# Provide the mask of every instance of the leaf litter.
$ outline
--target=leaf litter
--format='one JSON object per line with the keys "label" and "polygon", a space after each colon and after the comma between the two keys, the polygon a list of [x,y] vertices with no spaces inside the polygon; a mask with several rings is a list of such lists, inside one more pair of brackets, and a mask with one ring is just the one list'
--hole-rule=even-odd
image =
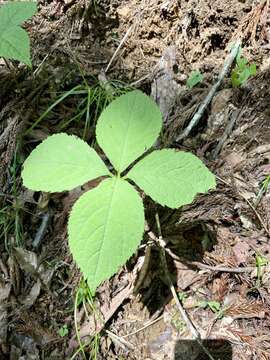
{"label": "leaf litter", "polygon": [[[269,260],[269,190],[257,201],[263,182],[269,174],[269,86],[270,72],[267,65],[269,21],[267,14],[268,0],[254,6],[252,1],[240,2],[235,0],[210,2],[206,0],[192,6],[190,2],[136,1],[123,2],[116,0],[109,5],[100,1],[96,9],[91,1],[85,8],[84,2],[40,3],[38,14],[29,23],[33,63],[37,70],[32,75],[22,67],[8,71],[1,62],[0,117],[0,211],[8,206],[10,210],[6,213],[1,245],[1,303],[1,356],[12,359],[26,358],[41,359],[43,350],[47,359],[59,359],[71,357],[78,349],[72,310],[80,276],[71,259],[66,243],[66,226],[69,204],[85,189],[81,188],[76,193],[52,194],[48,203],[53,210],[52,222],[48,225],[38,250],[31,246],[40,225],[40,210],[36,204],[38,193],[25,198],[20,183],[20,164],[38,140],[56,132],[56,123],[76,107],[76,98],[71,98],[60,104],[34,131],[23,138],[23,143],[16,140],[51,103],[57,93],[67,90],[81,81],[78,66],[82,69],[90,83],[110,60],[119,42],[135,19],[135,31],[130,33],[105,76],[130,83],[140,81],[137,85],[149,93],[152,86],[152,69],[156,67],[168,47],[175,45],[175,60],[167,83],[157,81],[159,94],[166,97],[166,87],[177,84],[178,98],[170,100],[167,108],[169,133],[175,136],[186,126],[219,72],[227,52],[226,46],[233,37],[243,30],[244,51],[249,61],[257,63],[258,73],[240,88],[231,89],[230,79],[226,78],[214,101],[192,134],[177,146],[192,151],[206,162],[218,177],[218,186],[215,192],[197,197],[194,203],[177,211],[157,209],[147,197],[144,201],[150,230],[156,231],[153,214],[158,210],[166,247],[181,260],[176,262],[167,254],[168,265],[176,288],[186,310],[203,337],[223,340],[215,351],[226,350],[231,359],[268,359],[270,355],[269,330],[269,264],[262,265],[260,280],[256,266],[256,255]],[[136,296],[131,293],[144,260],[146,243],[150,241],[146,231],[145,238],[139,251],[119,273],[100,287],[94,302],[103,319],[99,325],[88,307],[84,309],[80,306],[79,326],[87,335],[103,329],[97,359],[181,359],[181,353],[192,360],[203,354],[186,339],[192,338],[170,295],[156,247],[152,245],[147,271]],[[217,145],[230,115],[226,108],[239,109],[241,112],[215,160],[210,157]],[[191,69],[199,69],[204,76],[203,82],[190,90],[184,87]],[[218,301],[221,311],[219,316],[208,307],[197,306],[202,302]],[[69,134],[82,135],[82,124],[70,124]],[[64,323],[70,331],[63,339],[57,333]],[[253,267],[253,272],[233,273],[239,267]],[[16,102],[11,98],[18,78],[20,79]],[[10,247],[20,249],[21,256],[9,254]],[[220,266],[230,268],[232,272],[210,270]],[[21,196],[19,213],[14,200],[17,196]],[[193,264],[197,261],[210,267],[202,269]],[[16,238],[22,241],[23,247],[15,242]],[[92,342],[86,351],[94,347]],[[19,190],[14,194],[14,186]],[[23,226],[20,232],[19,221]]]}

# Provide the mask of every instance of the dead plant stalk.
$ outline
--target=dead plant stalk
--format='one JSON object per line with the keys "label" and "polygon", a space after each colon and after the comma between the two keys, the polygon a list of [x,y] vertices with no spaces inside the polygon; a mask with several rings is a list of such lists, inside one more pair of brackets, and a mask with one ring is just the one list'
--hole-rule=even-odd
{"label": "dead plant stalk", "polygon": [[238,53],[241,43],[242,42],[238,39],[234,44],[232,48],[230,53],[225,60],[224,65],[219,75],[217,82],[213,85],[205,99],[201,104],[198,110],[194,115],[189,124],[180,135],[176,138],[176,142],[179,142],[188,136],[193,128],[196,126],[210,103],[212,101],[213,97],[220,86],[224,78],[228,72],[236,57]]}

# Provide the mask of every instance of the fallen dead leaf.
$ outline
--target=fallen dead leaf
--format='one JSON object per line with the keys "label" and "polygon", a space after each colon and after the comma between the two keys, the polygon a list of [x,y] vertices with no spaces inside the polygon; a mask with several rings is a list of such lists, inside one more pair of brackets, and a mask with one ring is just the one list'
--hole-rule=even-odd
{"label": "fallen dead leaf", "polygon": [[247,263],[247,262],[249,255],[250,248],[247,242],[239,241],[233,248],[233,252],[235,259],[237,265],[243,264]]}

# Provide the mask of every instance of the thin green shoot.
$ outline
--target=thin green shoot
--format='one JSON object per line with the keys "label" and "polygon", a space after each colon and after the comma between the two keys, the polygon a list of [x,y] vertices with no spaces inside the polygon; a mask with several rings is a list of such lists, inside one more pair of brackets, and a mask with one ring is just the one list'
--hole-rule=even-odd
{"label": "thin green shoot", "polygon": [[257,253],[256,252],[255,261],[257,270],[256,283],[256,287],[260,287],[263,273],[263,269],[268,263],[268,259],[265,257]]}
{"label": "thin green shoot", "polygon": [[100,345],[100,341],[101,335],[98,333],[96,333],[93,337],[93,338],[91,342],[91,347],[89,360],[97,360],[98,358],[99,349]]}
{"label": "thin green shoot", "polygon": [[[29,134],[42,120],[46,118],[51,111],[60,103],[65,99],[70,96],[73,95],[78,95],[77,89],[78,90],[83,88],[81,87],[83,86],[79,85],[75,86],[75,87],[61,95],[53,104],[49,106],[46,110],[31,126],[25,133],[25,135]],[[80,93],[83,94],[87,91],[84,90],[81,90]]]}
{"label": "thin green shoot", "polygon": [[100,2],[99,0],[91,0],[90,6],[91,6],[92,9],[93,7],[93,12],[95,16],[98,16],[99,12],[99,8]]}
{"label": "thin green shoot", "polygon": [[94,79],[94,84],[90,86],[83,76],[83,84],[77,85],[70,90],[63,93],[52,103],[30,127],[26,130],[25,135],[27,135],[35,128],[61,103],[65,101],[68,97],[83,96],[83,97],[78,103],[77,107],[74,109],[75,115],[69,119],[62,119],[57,126],[57,131],[62,131],[68,128],[73,122],[77,127],[82,122],[84,122],[83,134],[82,138],[87,140],[87,135],[92,125],[95,125],[97,119],[100,114],[109,103],[117,97],[127,92],[129,89],[126,85],[118,81],[111,81],[105,86]]}
{"label": "thin green shoot", "polygon": [[82,344],[78,328],[77,317],[77,309],[81,306],[83,306],[85,312],[86,318],[90,319],[88,308],[89,307],[91,312],[94,313],[95,317],[101,320],[100,316],[95,306],[94,302],[94,298],[88,285],[86,281],[83,278],[80,283],[75,296],[74,313],[75,331],[79,346],[78,350],[73,355],[72,359],[75,359],[75,354],[82,352],[83,357],[86,359],[86,355],[84,349],[89,346],[91,350],[90,351],[90,355],[89,359],[93,360],[97,359],[100,339],[100,334],[98,333],[94,335],[91,339],[84,344]]}
{"label": "thin green shoot", "polygon": [[84,344],[76,350],[76,351],[72,356],[70,359],[70,360],[74,360],[77,359],[77,355],[79,355],[79,353],[83,351],[84,355],[85,355],[84,358],[85,359],[87,360],[84,350],[88,345],[89,347],[89,343],[85,342],[87,343]]}
{"label": "thin green shoot", "polygon": [[[82,356],[83,356],[84,360],[87,360],[86,355],[84,350],[85,344],[83,345],[81,341],[78,325],[77,312],[77,310],[79,306],[79,301],[80,291],[80,287],[79,289],[76,293],[75,297],[74,312],[74,313],[75,331],[77,340],[79,345],[79,347],[76,353],[78,353],[77,354],[81,352]],[[73,360],[75,354],[72,357]]]}
{"label": "thin green shoot", "polygon": [[270,182],[270,174],[268,174],[262,182],[260,188],[259,192],[258,193],[254,202],[254,207],[256,208],[260,202],[262,198],[266,193],[268,190]]}
{"label": "thin green shoot", "polygon": [[83,139],[86,139],[87,134],[86,134],[88,130],[90,127],[90,114],[91,98],[91,90],[92,89],[88,88],[87,101],[86,112],[86,116],[85,125],[83,133]]}
{"label": "thin green shoot", "polygon": [[[82,110],[73,117],[66,121],[61,122],[59,125],[58,130],[61,131],[65,129],[73,122],[78,123],[83,116],[85,113],[85,109]],[[78,119],[79,121],[77,121]]]}
{"label": "thin green shoot", "polygon": [[268,188],[270,183],[270,174],[268,175],[267,176],[264,180],[262,184],[262,189],[263,187],[264,191],[267,191]]}

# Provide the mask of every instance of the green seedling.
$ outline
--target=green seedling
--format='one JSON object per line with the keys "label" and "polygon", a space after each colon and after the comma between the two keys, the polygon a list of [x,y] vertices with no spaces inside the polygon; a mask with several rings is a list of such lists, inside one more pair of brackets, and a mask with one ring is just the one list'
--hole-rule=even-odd
{"label": "green seedling", "polygon": [[58,333],[60,337],[64,337],[68,335],[69,331],[66,324],[65,324],[59,329]]}
{"label": "green seedling", "polygon": [[270,174],[268,175],[267,175],[265,179],[264,179],[262,183],[262,187],[264,191],[267,191],[268,188],[270,183]]}
{"label": "green seedling", "polygon": [[178,294],[177,294],[179,299],[182,303],[185,302],[186,298],[187,300],[187,294],[186,293],[182,291],[183,292],[178,292]]}
{"label": "green seedling", "polygon": [[260,186],[260,189],[258,193],[254,202],[255,209],[257,207],[261,200],[268,190],[270,182],[270,174],[268,174],[262,182]]}
{"label": "green seedling", "polygon": [[252,76],[256,75],[256,65],[257,64],[253,63],[249,65],[248,62],[247,58],[241,55],[242,51],[241,49],[240,49],[236,58],[236,65],[233,70],[231,75],[231,79],[233,87],[238,87],[242,85]]}
{"label": "green seedling", "polygon": [[96,360],[98,357],[98,352],[100,339],[100,335],[98,332],[93,336],[86,343],[82,343],[80,336],[79,327],[77,316],[77,312],[80,306],[83,306],[86,316],[89,317],[89,309],[93,313],[98,320],[100,316],[98,312],[95,307],[94,300],[90,289],[86,281],[82,279],[79,284],[79,286],[76,292],[74,306],[74,312],[75,330],[76,336],[79,346],[77,350],[70,359],[76,359],[78,354],[80,353],[84,359],[87,359],[85,352],[85,348],[90,347],[90,359]]}
{"label": "green seedling", "polygon": [[220,302],[214,301],[203,301],[198,305],[203,308],[208,308],[214,313],[217,315],[217,318],[222,318],[223,316],[223,310],[222,310]]}
{"label": "green seedling", "polygon": [[203,76],[199,70],[195,70],[191,72],[187,81],[187,85],[190,89],[192,88],[203,81]]}
{"label": "green seedling", "polygon": [[27,33],[21,26],[23,22],[33,16],[37,10],[36,3],[23,1],[21,2],[8,2],[0,7],[0,56],[8,59],[12,59],[20,61],[24,63],[29,66],[31,66],[30,51],[30,42],[29,37]]}
{"label": "green seedling", "polygon": [[203,304],[202,307],[206,307],[210,308],[211,311],[215,313],[218,313],[220,311],[221,307],[220,303],[216,301],[205,301],[201,304]]}
{"label": "green seedling", "polygon": [[76,358],[77,354],[81,353],[81,354],[85,360],[86,360],[86,355],[84,349],[84,348],[88,346],[87,342],[84,345],[81,341],[79,330],[79,326],[77,318],[77,313],[78,307],[82,304],[85,306],[86,301],[89,301],[89,295],[92,300],[92,298],[90,290],[83,280],[80,283],[75,296],[74,311],[75,332],[79,347],[75,353],[72,358],[73,360],[73,357]]}
{"label": "green seedling", "polygon": [[134,162],[153,146],[161,130],[162,124],[162,116],[158,107],[151,98],[139,91],[135,90],[121,96],[111,102],[101,114],[97,122],[96,131],[96,140],[114,168],[114,173],[110,172],[95,150],[82,140],[72,135],[61,133],[50,136],[34,149],[24,164],[22,175],[24,185],[34,191],[57,192],[70,190],[91,180],[102,177],[103,181],[95,188],[84,193],[76,202],[69,216],[68,226],[69,248],[88,283],[93,294],[100,283],[114,274],[134,253],[142,240],[144,229],[144,209],[142,199],[136,189],[130,182],[135,184],[155,201],[164,206],[176,208],[192,202],[197,193],[204,193],[216,186],[215,177],[200,160],[193,154],[172,149],[155,150],[130,167]]}
{"label": "green seedling", "polygon": [[256,254],[255,260],[257,271],[257,273],[256,286],[259,287],[261,283],[263,272],[263,267],[267,265],[268,263],[268,259],[263,256],[259,254]]}

